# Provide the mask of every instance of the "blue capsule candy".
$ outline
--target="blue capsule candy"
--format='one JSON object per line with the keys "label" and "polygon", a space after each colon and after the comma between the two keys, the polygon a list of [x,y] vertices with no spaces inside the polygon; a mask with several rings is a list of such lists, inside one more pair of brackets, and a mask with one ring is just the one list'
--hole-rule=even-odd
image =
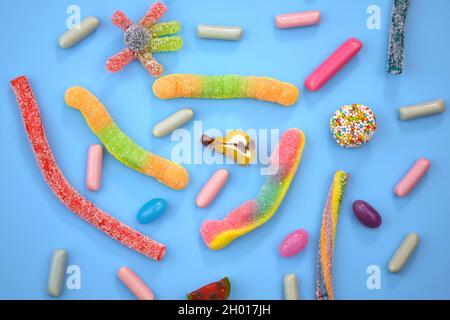
{"label": "blue capsule candy", "polygon": [[157,199],[153,199],[148,202],[138,211],[137,215],[137,219],[140,223],[145,224],[153,221],[160,217],[166,210],[167,208],[167,202],[163,199],[155,198]]}

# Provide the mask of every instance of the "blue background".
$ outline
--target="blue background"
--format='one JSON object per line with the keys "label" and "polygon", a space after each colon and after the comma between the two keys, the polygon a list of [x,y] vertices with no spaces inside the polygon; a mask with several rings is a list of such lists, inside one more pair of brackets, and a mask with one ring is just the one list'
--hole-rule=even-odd
{"label": "blue background", "polygon": [[[161,101],[154,97],[151,88],[153,80],[136,61],[117,74],[109,74],[104,67],[106,58],[123,48],[122,31],[111,24],[110,15],[119,8],[135,21],[143,16],[152,1],[91,1],[85,0],[7,1],[0,1],[1,40],[0,109],[1,156],[0,161],[1,200],[0,205],[0,299],[28,298],[47,299],[46,284],[52,249],[67,248],[70,263],[81,267],[81,290],[64,290],[61,299],[133,299],[132,295],[114,275],[120,266],[129,266],[148,284],[159,299],[183,299],[184,294],[226,275],[232,280],[231,299],[282,299],[282,276],[286,273],[298,274],[301,298],[314,299],[315,260],[323,206],[334,171],[341,168],[351,174],[338,225],[334,267],[335,296],[339,299],[381,299],[450,298],[450,218],[448,206],[450,153],[447,148],[450,120],[448,113],[406,122],[399,121],[397,107],[440,98],[450,100],[450,67],[448,34],[450,1],[411,1],[407,30],[406,67],[403,75],[392,77],[386,73],[387,42],[391,1],[359,0],[328,1],[322,0],[287,1],[227,0],[165,1],[169,9],[163,20],[178,19],[182,24],[183,50],[177,53],[157,54],[167,73],[236,74],[270,76],[299,85],[302,97],[292,109],[253,100],[212,101],[188,100]],[[186,165],[191,175],[190,185],[183,191],[174,191],[122,165],[109,154],[105,154],[102,187],[99,192],[88,192],[85,187],[85,167],[88,146],[98,142],[79,113],[63,104],[64,90],[73,85],[85,86],[99,97],[123,130],[144,147],[168,157],[174,144],[169,137],[158,139],[150,134],[154,124],[180,108],[191,107],[205,129],[259,128],[270,129],[297,127],[305,132],[307,141],[300,167],[288,193],[278,211],[270,222],[218,252],[207,250],[198,231],[203,220],[223,217],[242,202],[255,196],[264,180],[258,165],[245,168],[226,164],[230,174],[229,183],[210,207],[201,210],[195,206],[195,197],[206,180],[218,168],[226,165]],[[43,180],[26,137],[9,81],[22,73],[28,76],[39,102],[48,138],[61,169],[75,188],[101,208],[135,228],[167,245],[168,250],[163,262],[154,262],[116,243],[79,219],[58,202]],[[363,103],[373,108],[379,126],[372,142],[358,150],[345,150],[335,143],[328,130],[329,118],[339,106],[351,103]],[[317,93],[309,92],[302,87],[304,79],[344,41],[353,35],[364,43],[363,51]],[[67,8],[70,4],[80,5],[82,17],[94,15],[102,22],[97,31],[73,48],[65,50],[58,47],[57,39],[66,30]],[[394,197],[393,187],[418,157],[431,159],[432,166],[425,178],[408,197],[401,199]],[[414,230],[423,241],[401,274],[388,274],[387,263],[404,236]],[[274,15],[282,13],[316,9],[322,11],[322,20],[319,26],[284,30],[274,28]],[[194,30],[199,23],[242,26],[246,32],[240,42],[231,42],[197,39]],[[289,259],[279,257],[277,249],[284,236],[299,227],[310,232],[310,243],[302,253]],[[361,225],[352,214],[351,203],[362,198],[376,207],[383,217],[382,227],[373,231]],[[146,201],[157,197],[166,198],[171,208],[155,223],[139,225],[135,214]],[[366,7],[375,3],[381,7],[381,30],[368,30]],[[374,264],[381,267],[381,290],[368,290],[366,268]],[[193,121],[184,128],[193,130]]]}

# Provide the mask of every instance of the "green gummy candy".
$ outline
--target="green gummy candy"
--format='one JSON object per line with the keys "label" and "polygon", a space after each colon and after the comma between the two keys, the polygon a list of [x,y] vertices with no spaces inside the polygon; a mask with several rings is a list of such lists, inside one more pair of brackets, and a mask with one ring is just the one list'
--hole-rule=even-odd
{"label": "green gummy candy", "polygon": [[182,46],[183,45],[183,41],[181,37],[177,36],[173,36],[171,37],[153,38],[150,42],[150,51],[153,52],[166,52],[175,51],[179,50]]}
{"label": "green gummy candy", "polygon": [[241,76],[233,75],[228,75],[224,76],[202,76],[202,90],[199,97],[208,98],[242,98],[246,97],[246,93],[245,78]]}
{"label": "green gummy candy", "polygon": [[98,135],[98,136],[110,153],[114,155],[117,159],[126,165],[136,170],[141,171],[142,166],[147,162],[148,158],[148,152],[134,142],[124,133],[123,133],[114,122],[103,129]]}
{"label": "green gummy candy", "polygon": [[156,24],[155,25],[151,27],[150,31],[152,35],[152,37],[160,37],[172,34],[179,32],[181,28],[181,24],[177,21],[173,21],[169,22],[165,22]]}

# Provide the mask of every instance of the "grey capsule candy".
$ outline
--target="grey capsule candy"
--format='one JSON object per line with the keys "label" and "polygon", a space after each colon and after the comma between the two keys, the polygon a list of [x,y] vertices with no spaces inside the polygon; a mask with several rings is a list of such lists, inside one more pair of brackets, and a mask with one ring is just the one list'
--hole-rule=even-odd
{"label": "grey capsule candy", "polygon": [[155,125],[153,129],[153,135],[156,137],[163,137],[169,134],[178,128],[182,126],[193,118],[194,112],[190,109],[186,108],[178,111],[174,113],[165,119]]}
{"label": "grey capsule candy", "polygon": [[287,300],[299,300],[299,294],[298,283],[297,278],[295,274],[286,274],[284,277],[283,281],[284,291],[284,299]]}
{"label": "grey capsule candy", "polygon": [[63,249],[56,249],[53,253],[49,275],[47,289],[49,295],[55,297],[59,297],[62,290],[67,261],[67,251]]}
{"label": "grey capsule candy", "polygon": [[416,249],[419,243],[419,236],[415,233],[409,233],[404,239],[394,254],[389,262],[388,269],[392,273],[396,273],[401,271],[413,253]]}
{"label": "grey capsule candy", "polygon": [[197,25],[197,36],[200,38],[210,39],[225,40],[232,40],[236,41],[241,39],[243,34],[243,28],[236,26],[228,26],[206,25]]}
{"label": "grey capsule candy", "polygon": [[63,48],[69,48],[73,46],[89,35],[91,33],[99,26],[99,20],[95,17],[91,16],[87,17],[80,22],[80,24],[69,30],[64,33],[59,39],[59,46]]}
{"label": "grey capsule candy", "polygon": [[435,100],[418,104],[399,108],[400,120],[409,120],[417,118],[424,117],[444,112],[445,110],[445,105],[444,100],[438,99],[440,100]]}

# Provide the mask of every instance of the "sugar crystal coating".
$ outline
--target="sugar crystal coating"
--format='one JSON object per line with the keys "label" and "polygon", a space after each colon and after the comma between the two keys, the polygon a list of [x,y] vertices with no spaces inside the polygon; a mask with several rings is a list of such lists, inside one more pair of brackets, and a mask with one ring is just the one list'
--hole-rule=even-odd
{"label": "sugar crystal coating", "polygon": [[148,30],[142,26],[138,24],[134,24],[127,29],[124,35],[124,41],[128,48],[134,51],[139,51],[145,48],[150,40],[150,34]]}
{"label": "sugar crystal coating", "polygon": [[213,250],[218,250],[223,248],[239,237],[253,230],[266,222],[274,215],[285,195],[295,174],[301,158],[305,142],[305,138],[303,132],[298,129],[288,129],[283,134],[278,145],[272,154],[269,170],[270,174],[267,177],[265,183],[256,199],[245,202],[239,207],[230,213],[222,220],[207,220],[202,224],[201,231],[202,238],[207,246]]}
{"label": "sugar crystal coating", "polygon": [[63,175],[55,161],[52,151],[48,143],[44,130],[38,105],[28,81],[26,77],[22,76],[11,81],[11,85],[17,100],[22,116],[26,132],[34,152],[37,161],[45,180],[57,198],[70,210],[84,220],[122,244],[150,258],[160,261],[164,254],[166,249],[164,245],[149,238],[124,224],[98,208],[78,193],[68,182]]}
{"label": "sugar crystal coating", "polygon": [[160,156],[152,153],[146,150],[137,144],[129,137],[116,125],[104,106],[93,94],[83,87],[72,87],[67,90],[65,94],[65,103],[78,110],[82,113],[91,129],[99,138],[103,143],[108,151],[121,162],[127,166],[149,176],[153,177],[160,182],[176,190],[182,189],[186,187],[189,181],[189,175],[184,167]]}
{"label": "sugar crystal coating", "polygon": [[406,22],[408,11],[409,4],[409,0],[393,0],[393,4],[391,14],[391,21],[389,33],[389,40],[388,63],[388,72],[392,75],[397,75],[403,73],[404,63],[404,45]]}
{"label": "sugar crystal coating", "polygon": [[334,298],[332,270],[333,268],[333,259],[335,243],[336,231],[340,208],[349,177],[348,173],[341,171],[337,171],[334,176],[332,184],[329,191],[323,213],[318,252],[316,266],[316,296],[318,300],[333,300]]}

